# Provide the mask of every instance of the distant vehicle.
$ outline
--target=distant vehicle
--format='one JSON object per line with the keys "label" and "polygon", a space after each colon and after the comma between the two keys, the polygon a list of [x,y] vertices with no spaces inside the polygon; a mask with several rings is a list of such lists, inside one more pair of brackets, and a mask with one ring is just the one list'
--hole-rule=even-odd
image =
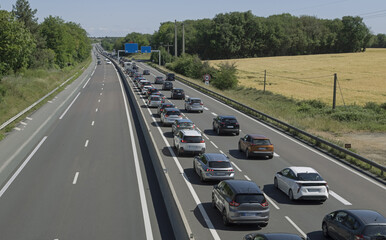
{"label": "distant vehicle", "polygon": [[165,108],[163,112],[162,110],[161,117],[161,121],[163,126],[170,125],[176,120],[178,119],[182,119],[182,115],[179,109],[175,108]]}
{"label": "distant vehicle", "polygon": [[232,223],[244,223],[257,224],[261,227],[266,227],[268,224],[270,212],[267,200],[262,192],[255,182],[244,180],[225,180],[216,185],[215,185],[212,191],[212,206],[218,209],[222,215],[224,225],[229,225]]}
{"label": "distant vehicle", "polygon": [[193,130],[195,129],[195,125],[194,124],[191,120],[187,119],[177,119],[179,120],[175,120],[172,125],[172,131],[173,135],[177,134],[180,130],[185,129]]}
{"label": "distant vehicle", "polygon": [[189,130],[183,129],[185,130],[181,130],[175,135],[174,136],[174,147],[176,148],[178,157],[179,156],[181,156],[186,153],[191,153],[195,154],[200,153],[205,153],[205,151],[206,147],[205,142],[200,132],[196,130]]}
{"label": "distant vehicle", "polygon": [[244,236],[243,240],[309,240],[309,237],[305,238],[295,234],[285,233],[252,233]]}
{"label": "distant vehicle", "polygon": [[109,59],[108,61],[107,59],[106,64],[112,64],[112,63]]}
{"label": "distant vehicle", "polygon": [[154,83],[157,84],[163,84],[164,82],[164,80],[162,76],[159,76],[155,77]]}
{"label": "distant vehicle", "polygon": [[175,74],[173,73],[167,73],[166,78],[167,81],[174,81],[175,79]]}
{"label": "distant vehicle", "polygon": [[171,103],[163,103],[158,107],[157,111],[158,115],[162,116],[161,115],[161,114],[164,110],[166,108],[175,108],[175,105]]}
{"label": "distant vehicle", "polygon": [[240,152],[245,152],[246,157],[247,159],[253,156],[262,157],[270,159],[273,158],[274,150],[273,144],[272,144],[268,138],[262,135],[254,134],[248,134],[244,136],[246,137],[240,138],[238,145],[238,148]]}
{"label": "distant vehicle", "polygon": [[202,113],[204,109],[204,105],[201,99],[199,98],[193,98],[189,97],[185,102],[185,110],[188,112],[197,111],[195,112],[200,112]]}
{"label": "distant vehicle", "polygon": [[142,85],[141,88],[141,93],[142,95],[146,95],[146,92],[149,90],[147,89],[154,87],[151,85]]}
{"label": "distant vehicle", "polygon": [[98,65],[101,65],[101,61],[99,59],[97,62]]}
{"label": "distant vehicle", "polygon": [[232,116],[228,116],[220,115],[215,118],[213,118],[213,122],[212,125],[213,131],[220,135],[223,133],[229,133],[237,135],[239,135],[239,127],[240,127],[236,117]]}
{"label": "distant vehicle", "polygon": [[155,95],[150,95],[147,102],[148,107],[157,107],[161,104],[161,100],[162,101],[160,97]]}
{"label": "distant vehicle", "polygon": [[166,82],[163,83],[162,90],[169,90],[173,89],[173,83],[169,82],[164,81]]}
{"label": "distant vehicle", "polygon": [[185,93],[183,89],[179,88],[173,88],[171,91],[171,99],[185,99]]}
{"label": "distant vehicle", "polygon": [[152,87],[148,89],[146,93],[147,98],[148,96],[153,95],[158,92],[160,91],[156,88]]}
{"label": "distant vehicle", "polygon": [[210,180],[219,180],[234,179],[234,170],[229,159],[226,155],[219,153],[205,153],[195,157],[193,161],[193,168],[200,178],[202,182]]}
{"label": "distant vehicle", "polygon": [[153,95],[157,95],[161,97],[162,104],[163,103],[165,103],[166,99],[165,95],[158,91],[156,92],[154,92]]}
{"label": "distant vehicle", "polygon": [[331,213],[327,214],[324,218],[322,222],[322,231],[325,238],[329,237],[336,240],[344,239],[345,240],[386,240],[386,218],[378,212],[370,210],[338,210]]}
{"label": "distant vehicle", "polygon": [[276,173],[274,179],[274,186],[282,191],[289,196],[290,200],[315,200],[324,202],[328,199],[329,195],[329,191],[327,183],[319,174],[315,169],[308,167],[288,167]]}
{"label": "distant vehicle", "polygon": [[150,71],[148,69],[144,69],[146,70],[143,70],[143,75],[150,75]]}

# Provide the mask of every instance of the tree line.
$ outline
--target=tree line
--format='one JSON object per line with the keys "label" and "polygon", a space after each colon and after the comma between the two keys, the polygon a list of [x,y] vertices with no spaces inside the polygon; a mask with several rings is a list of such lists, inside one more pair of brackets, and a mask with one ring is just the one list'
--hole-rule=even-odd
{"label": "tree line", "polygon": [[36,15],[37,9],[32,10],[27,0],[17,0],[11,12],[0,9],[0,76],[5,74],[16,73],[22,69],[33,68],[63,68],[81,62],[90,56],[91,46],[87,33],[80,25],[72,22],[66,22],[59,17],[50,16],[45,18],[43,22],[39,24]]}
{"label": "tree line", "polygon": [[[291,55],[334,53],[343,53],[365,51],[366,47],[382,46],[385,40],[384,35],[373,36],[361,17],[345,16],[340,19],[321,19],[311,16],[293,16],[289,14],[274,15],[267,17],[260,17],[253,15],[251,11],[245,12],[234,12],[222,14],[218,14],[212,19],[186,20],[182,22],[177,22],[178,30],[178,56],[182,50],[182,24],[184,24],[185,32],[185,53],[197,55],[202,59],[223,59]],[[126,37],[118,39],[110,46],[117,50],[123,49],[123,42],[137,42],[141,45],[151,45],[153,49],[168,49],[167,45],[171,45],[169,52],[174,56],[174,22],[163,22],[154,34],[129,33]]]}

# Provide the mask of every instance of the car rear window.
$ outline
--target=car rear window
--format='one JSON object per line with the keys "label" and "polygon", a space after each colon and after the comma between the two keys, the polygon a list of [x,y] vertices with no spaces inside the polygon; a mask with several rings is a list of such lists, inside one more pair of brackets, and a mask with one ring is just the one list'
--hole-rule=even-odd
{"label": "car rear window", "polygon": [[[364,232],[363,230],[363,235],[368,236],[386,236],[386,225],[373,225],[365,227]],[[380,239],[382,239],[381,237]]]}
{"label": "car rear window", "polygon": [[160,101],[160,98],[158,97],[152,97],[151,100],[156,101]]}
{"label": "car rear window", "polygon": [[202,137],[200,136],[185,136],[183,140],[184,140],[188,143],[200,143],[202,141]]}
{"label": "car rear window", "polygon": [[221,120],[227,123],[237,123],[237,120],[233,118],[224,118]]}
{"label": "car rear window", "polygon": [[298,173],[297,176],[299,180],[306,181],[324,181],[324,180],[319,174],[315,173]]}
{"label": "car rear window", "polygon": [[191,122],[182,122],[178,124],[180,127],[192,127],[194,124]]}
{"label": "car rear window", "polygon": [[177,89],[173,91],[179,93],[182,92],[184,91],[180,89]]}
{"label": "car rear window", "polygon": [[192,99],[191,102],[194,103],[201,103],[201,100],[199,99]]}
{"label": "car rear window", "polygon": [[168,115],[181,115],[180,111],[169,111],[165,114]]}
{"label": "car rear window", "polygon": [[172,108],[176,107],[172,104],[168,104],[170,105],[162,105],[162,108]]}
{"label": "car rear window", "polygon": [[230,168],[231,166],[230,162],[222,161],[211,161],[213,162],[209,162],[209,167],[216,168]]}
{"label": "car rear window", "polygon": [[251,143],[258,145],[271,145],[270,141],[267,139],[253,139],[253,142]]}
{"label": "car rear window", "polygon": [[242,203],[262,203],[266,201],[265,198],[263,194],[237,194],[235,200],[236,202],[241,204]]}

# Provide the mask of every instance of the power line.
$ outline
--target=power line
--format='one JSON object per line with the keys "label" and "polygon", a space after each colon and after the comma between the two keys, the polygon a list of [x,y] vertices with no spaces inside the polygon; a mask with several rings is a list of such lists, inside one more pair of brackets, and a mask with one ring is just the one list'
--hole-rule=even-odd
{"label": "power line", "polygon": [[317,5],[306,7],[293,10],[291,12],[303,10],[313,8],[313,9],[315,8],[327,6],[337,4],[339,3],[349,1],[347,0],[338,0],[340,1],[335,1],[327,3]]}
{"label": "power line", "polygon": [[386,10],[380,10],[372,12],[371,12],[360,14],[356,14],[359,16],[369,15],[383,13],[381,12],[386,12]]}

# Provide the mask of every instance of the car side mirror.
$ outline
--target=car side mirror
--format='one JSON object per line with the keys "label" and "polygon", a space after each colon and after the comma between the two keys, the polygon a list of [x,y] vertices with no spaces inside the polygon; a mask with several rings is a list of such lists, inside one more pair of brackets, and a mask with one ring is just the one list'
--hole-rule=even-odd
{"label": "car side mirror", "polygon": [[278,175],[282,175],[282,173],[281,172],[277,172]]}
{"label": "car side mirror", "polygon": [[245,140],[243,139],[245,138],[240,138],[241,141]]}

